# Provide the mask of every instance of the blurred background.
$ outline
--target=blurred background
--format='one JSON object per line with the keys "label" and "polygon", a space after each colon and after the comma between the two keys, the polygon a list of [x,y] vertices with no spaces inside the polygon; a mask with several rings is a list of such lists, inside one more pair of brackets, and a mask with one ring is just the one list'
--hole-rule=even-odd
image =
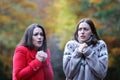
{"label": "blurred background", "polygon": [[51,53],[51,60],[55,75],[54,80],[65,80],[65,76],[62,69],[62,59],[64,48],[65,45],[68,40],[72,39],[76,26],[79,20],[83,18],[88,17],[92,19],[97,29],[99,36],[107,43],[109,54],[109,66],[107,75],[105,79],[103,80],[120,80],[120,0],[0,0],[0,80],[12,80],[12,59],[14,52],[14,50],[16,46],[20,40],[25,30],[29,25],[33,23],[37,23],[43,26],[44,26],[46,32],[48,43],[48,48],[50,49]]}

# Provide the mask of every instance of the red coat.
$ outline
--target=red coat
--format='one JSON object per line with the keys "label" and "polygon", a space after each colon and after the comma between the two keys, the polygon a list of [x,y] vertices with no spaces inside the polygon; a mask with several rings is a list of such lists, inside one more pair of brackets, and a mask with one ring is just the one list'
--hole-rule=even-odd
{"label": "red coat", "polygon": [[13,58],[13,72],[12,76],[13,74],[13,79],[11,80],[52,80],[53,78],[53,72],[52,67],[50,61],[50,52],[49,50],[47,51],[48,57],[46,61],[45,62],[41,62],[35,58],[36,52],[35,50],[30,50],[27,48],[23,46],[20,46],[16,48]]}

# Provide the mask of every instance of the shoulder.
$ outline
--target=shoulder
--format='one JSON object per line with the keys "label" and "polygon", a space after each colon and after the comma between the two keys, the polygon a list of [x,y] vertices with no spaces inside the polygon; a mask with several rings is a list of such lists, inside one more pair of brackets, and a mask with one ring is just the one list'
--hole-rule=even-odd
{"label": "shoulder", "polygon": [[108,51],[107,46],[105,42],[106,41],[100,40],[99,39],[98,46],[95,46],[98,48],[96,50],[100,52],[99,56],[97,57],[105,56],[103,55],[108,55]]}
{"label": "shoulder", "polygon": [[98,42],[102,44],[106,44],[104,40],[99,40]]}
{"label": "shoulder", "polygon": [[75,40],[71,40],[67,42],[66,45],[70,45],[73,46],[78,44],[79,43]]}
{"label": "shoulder", "polygon": [[101,49],[107,49],[107,46],[104,40],[99,40],[97,45],[95,46]]}
{"label": "shoulder", "polygon": [[28,50],[28,48],[24,46],[17,46],[16,49]]}
{"label": "shoulder", "polygon": [[20,49],[27,49],[27,47],[23,46],[18,46],[15,48]]}
{"label": "shoulder", "polygon": [[17,46],[15,50],[15,52],[19,52],[17,51],[21,52],[25,52],[28,51],[28,48],[24,46]]}
{"label": "shoulder", "polygon": [[98,43],[100,45],[105,45],[106,47],[106,42],[103,40],[99,40]]}
{"label": "shoulder", "polygon": [[65,50],[66,49],[74,51],[75,49],[79,44],[76,40],[71,40],[67,42],[65,46]]}

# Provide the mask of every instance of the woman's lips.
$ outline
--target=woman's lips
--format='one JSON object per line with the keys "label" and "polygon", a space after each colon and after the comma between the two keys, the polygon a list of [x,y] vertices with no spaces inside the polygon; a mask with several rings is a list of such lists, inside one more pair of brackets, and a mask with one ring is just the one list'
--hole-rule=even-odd
{"label": "woman's lips", "polygon": [[40,44],[43,42],[41,41],[36,41]]}
{"label": "woman's lips", "polygon": [[80,36],[81,38],[85,38],[85,36]]}

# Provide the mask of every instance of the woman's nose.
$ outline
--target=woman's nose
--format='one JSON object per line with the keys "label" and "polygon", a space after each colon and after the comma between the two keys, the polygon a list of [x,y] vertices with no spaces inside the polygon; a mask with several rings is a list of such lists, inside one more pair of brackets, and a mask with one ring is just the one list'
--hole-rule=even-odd
{"label": "woman's nose", "polygon": [[84,29],[83,30],[82,28],[81,33],[84,33]]}
{"label": "woman's nose", "polygon": [[41,38],[43,36],[39,35],[38,34],[38,38]]}

